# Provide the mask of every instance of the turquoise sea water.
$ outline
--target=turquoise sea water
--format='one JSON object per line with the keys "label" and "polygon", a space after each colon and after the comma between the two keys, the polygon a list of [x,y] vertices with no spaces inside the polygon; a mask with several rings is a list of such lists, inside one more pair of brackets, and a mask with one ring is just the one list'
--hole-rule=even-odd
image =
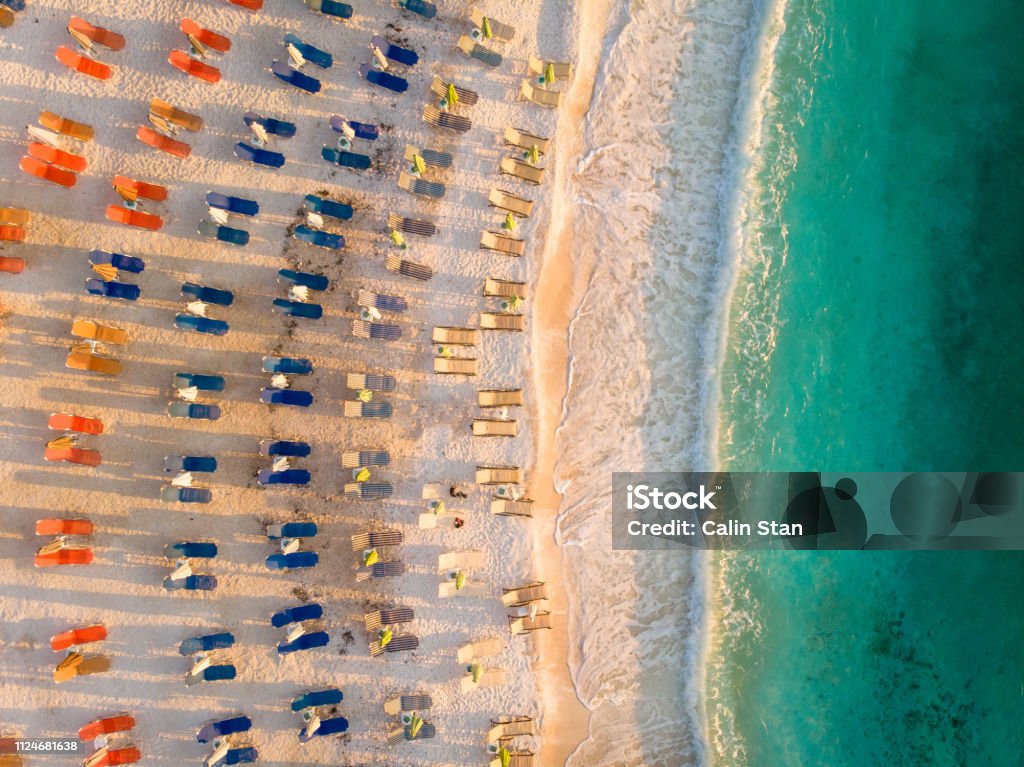
{"label": "turquoise sea water", "polygon": [[[882,4],[837,0],[790,0],[777,16],[785,25],[775,49],[751,178],[738,205],[741,266],[732,302],[723,364],[718,453],[723,467],[739,470],[1024,470],[1024,345],[1018,342],[1024,309],[1024,56],[1024,7],[1009,0],[916,0]],[[786,554],[715,560],[715,639],[709,656],[707,712],[714,763],[725,765],[1024,765],[1024,601],[1024,553]]]}

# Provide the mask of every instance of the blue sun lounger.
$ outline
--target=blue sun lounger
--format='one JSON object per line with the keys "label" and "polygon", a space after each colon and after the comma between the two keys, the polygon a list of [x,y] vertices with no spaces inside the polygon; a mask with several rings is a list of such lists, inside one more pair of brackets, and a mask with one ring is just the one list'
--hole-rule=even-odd
{"label": "blue sun lounger", "polygon": [[407,310],[408,306],[405,298],[372,292],[373,291],[360,290],[358,296],[359,305],[364,306],[372,306],[382,311],[403,312]]}
{"label": "blue sun lounger", "polygon": [[311,691],[307,692],[302,695],[295,698],[291,703],[291,710],[294,712],[300,712],[308,708],[336,705],[343,700],[343,695],[342,691],[336,688],[323,689],[325,690]]}
{"label": "blue sun lounger", "polygon": [[247,245],[251,236],[248,231],[230,227],[216,223],[207,219],[202,219],[197,228],[197,233],[202,236],[222,242],[242,246]]}
{"label": "blue sun lounger", "polygon": [[224,764],[228,766],[246,763],[251,763],[257,761],[259,757],[258,750],[253,746],[244,747],[229,749],[224,756]]}
{"label": "blue sun lounger", "polygon": [[393,413],[393,407],[391,403],[385,402],[345,402],[344,414],[349,417],[370,418],[390,418]]}
{"label": "blue sun lounger", "polygon": [[311,551],[300,551],[288,553],[278,553],[268,556],[265,561],[266,567],[271,570],[283,570],[311,568],[317,566],[319,560],[318,553]]}
{"label": "blue sun lounger", "polygon": [[403,93],[408,90],[409,84],[406,79],[387,72],[375,69],[370,64],[362,64],[359,68],[360,75],[368,82],[375,85],[397,93]]}
{"label": "blue sun lounger", "polygon": [[251,729],[252,725],[252,720],[248,717],[243,715],[211,722],[203,726],[197,733],[196,738],[197,742],[202,743],[210,742],[220,737],[245,732]]}
{"label": "blue sun lounger", "polygon": [[218,336],[226,335],[229,330],[229,326],[227,322],[220,320],[204,317],[196,317],[192,315],[184,314],[177,314],[174,323],[178,329],[189,330],[194,332]]}
{"label": "blue sun lounger", "polygon": [[323,69],[327,69],[333,66],[333,56],[329,53],[303,41],[299,37],[292,33],[286,33],[283,39],[284,44],[295,48],[302,58]]}
{"label": "blue sun lounger", "polygon": [[237,672],[235,666],[231,664],[224,664],[220,665],[212,665],[203,670],[199,676],[201,681],[225,681],[235,679]]}
{"label": "blue sun lounger", "polygon": [[388,482],[365,482],[363,483],[346,483],[344,487],[344,493],[347,498],[366,500],[376,500],[390,498],[393,492],[393,486]]}
{"label": "blue sun lounger", "polygon": [[[389,465],[390,461],[390,455],[388,451],[360,451],[352,453],[343,453],[343,468],[357,469],[367,467],[381,467]],[[351,456],[352,460],[348,460],[345,456]]]}
{"label": "blue sun lounger", "polygon": [[327,633],[323,631],[317,631],[306,634],[300,636],[294,640],[280,643],[277,646],[278,653],[282,655],[316,648],[326,646],[329,641],[329,637]]}
{"label": "blue sun lounger", "polygon": [[311,735],[307,735],[305,727],[299,731],[299,738],[300,742],[305,743],[315,737],[326,736],[343,733],[347,731],[349,727],[349,721],[344,717],[336,717],[331,719],[321,720],[318,727]]}
{"label": "blue sun lounger", "polygon": [[183,388],[194,387],[202,391],[223,391],[225,387],[225,380],[222,376],[201,374],[185,372],[174,373],[172,384],[175,388]]}
{"label": "blue sun lounger", "polygon": [[309,194],[305,196],[304,201],[305,210],[342,220],[349,220],[353,217],[354,211],[353,207],[350,205]]}
{"label": "blue sun lounger", "polygon": [[371,322],[363,320],[354,320],[352,333],[356,337],[389,341],[394,341],[400,339],[402,334],[401,327],[396,325]]}
{"label": "blue sun lounger", "polygon": [[396,0],[396,3],[399,7],[428,19],[436,18],[437,10],[436,6],[425,0]]}
{"label": "blue sun lounger", "polygon": [[189,638],[182,641],[179,645],[179,653],[184,656],[190,655],[202,652],[207,652],[218,649],[226,649],[234,646],[235,638],[231,633],[226,632],[219,633]]}
{"label": "blue sun lounger", "polygon": [[321,81],[294,68],[288,64],[279,60],[275,60],[271,66],[271,71],[273,75],[282,81],[294,87],[307,93],[314,94],[319,93],[322,88]]}
{"label": "blue sun lounger", "polygon": [[374,374],[348,373],[347,378],[347,384],[349,388],[357,390],[364,388],[376,392],[383,392],[387,393],[395,391],[397,384],[395,377],[390,375]]}
{"label": "blue sun lounger", "polygon": [[308,407],[313,403],[314,399],[312,392],[298,390],[286,389],[277,389],[268,387],[262,389],[260,393],[260,401],[267,404],[283,405],[301,407]]}
{"label": "blue sun lounger", "polygon": [[351,18],[353,11],[352,6],[336,0],[304,0],[305,4],[313,10],[318,11],[326,15],[338,18],[345,19]]}
{"label": "blue sun lounger", "polygon": [[286,269],[281,269],[278,273],[279,277],[288,282],[296,285],[303,286],[311,290],[320,291],[324,291],[328,289],[329,285],[329,281],[326,276]]}
{"label": "blue sun lounger", "polygon": [[293,457],[305,457],[309,456],[311,452],[310,444],[299,441],[275,440],[263,440],[260,444],[260,454],[266,456],[274,457],[278,456]]}
{"label": "blue sun lounger", "polygon": [[177,472],[181,471],[195,473],[212,473],[217,471],[217,461],[215,457],[211,456],[192,456],[178,455],[176,456],[166,456],[164,462],[164,472]]}
{"label": "blue sun lounger", "polygon": [[298,240],[322,247],[335,250],[342,250],[345,246],[345,240],[342,235],[311,228],[305,225],[300,225],[295,227],[293,233],[293,237]]}
{"label": "blue sun lounger", "polygon": [[260,165],[273,168],[281,168],[285,163],[285,159],[283,154],[251,146],[243,142],[238,142],[234,148],[234,155],[240,159]]}
{"label": "blue sun lounger", "polygon": [[264,469],[259,472],[257,480],[260,486],[277,485],[284,485],[305,486],[309,483],[311,476],[309,471],[302,469],[289,469],[282,471],[273,471],[268,469]]}
{"label": "blue sun lounger", "polygon": [[221,306],[231,306],[233,302],[233,292],[226,290],[213,288],[189,282],[183,282],[181,289],[181,295],[196,300],[206,303]]}
{"label": "blue sun lounger", "polygon": [[169,544],[164,548],[164,556],[173,559],[183,557],[190,558],[216,558],[218,551],[216,543],[210,542],[180,541],[180,542]]}
{"label": "blue sun lounger", "polygon": [[195,591],[210,591],[215,589],[217,585],[217,580],[215,576],[209,575],[198,575],[194,574],[182,579],[173,579],[169,576],[163,579],[163,586],[165,590],[174,591],[178,590]]}
{"label": "blue sun lounger", "polygon": [[372,39],[371,46],[379,49],[386,58],[399,64],[409,67],[413,67],[418,63],[419,57],[415,51],[396,45],[379,35],[375,35]]}
{"label": "blue sun lounger", "polygon": [[212,502],[212,493],[208,488],[188,487],[177,487],[168,485],[161,488],[161,501],[166,502],[195,503],[201,503],[203,504]]}
{"label": "blue sun lounger", "polygon": [[296,133],[296,127],[294,123],[273,118],[267,118],[253,111],[246,111],[242,117],[246,125],[251,127],[254,123],[260,125],[267,134],[286,139],[293,137]]}
{"label": "blue sun lounger", "polygon": [[262,366],[263,372],[273,374],[296,375],[308,375],[312,373],[314,369],[313,364],[307,359],[301,358],[279,357],[268,357],[263,357]]}
{"label": "blue sun lounger", "polygon": [[280,298],[273,301],[273,311],[291,317],[307,319],[321,319],[323,311],[321,304],[295,301]]}
{"label": "blue sun lounger", "polygon": [[321,154],[323,159],[334,164],[356,170],[365,170],[371,168],[371,158],[365,155],[337,149],[327,146],[323,146]]}
{"label": "blue sun lounger", "polygon": [[259,204],[255,201],[214,192],[208,192],[206,198],[206,202],[209,207],[225,211],[229,213],[244,216],[256,216],[259,212]]}
{"label": "blue sun lounger", "polygon": [[323,609],[321,605],[317,603],[311,603],[288,608],[280,611],[274,614],[271,619],[272,626],[280,628],[293,623],[303,622],[309,620],[316,620],[322,617],[323,613]]}
{"label": "blue sun lounger", "polygon": [[183,418],[195,420],[218,420],[221,414],[221,410],[219,406],[192,402],[178,401],[173,401],[168,404],[167,411],[168,415],[173,418]]}
{"label": "blue sun lounger", "polygon": [[0,0],[0,5],[3,5],[9,8],[13,11],[18,12],[24,11],[25,7],[26,7],[25,0]]}
{"label": "blue sun lounger", "polygon": [[379,130],[376,125],[368,124],[352,120],[346,120],[339,115],[333,115],[330,119],[330,125],[333,130],[338,133],[345,133],[347,128],[351,129],[356,138],[374,141],[379,137]]}
{"label": "blue sun lounger", "polygon": [[137,285],[115,281],[105,281],[95,278],[90,278],[86,280],[86,289],[89,294],[131,301],[137,300],[141,293],[141,289]]}
{"label": "blue sun lounger", "polygon": [[97,249],[90,251],[89,260],[90,264],[97,265],[109,265],[121,271],[132,273],[141,273],[145,267],[144,259],[117,253],[112,253]]}
{"label": "blue sun lounger", "polygon": [[318,532],[318,528],[316,524],[312,522],[287,522],[289,523],[276,524],[267,526],[267,536],[268,540],[273,541],[290,538],[311,538],[316,536]]}

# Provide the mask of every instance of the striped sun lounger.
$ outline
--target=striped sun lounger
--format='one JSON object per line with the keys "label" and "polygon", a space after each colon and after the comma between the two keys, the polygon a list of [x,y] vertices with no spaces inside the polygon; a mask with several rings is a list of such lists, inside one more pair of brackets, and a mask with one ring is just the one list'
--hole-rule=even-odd
{"label": "striped sun lounger", "polygon": [[402,171],[399,178],[398,185],[401,189],[416,195],[436,199],[440,199],[444,197],[446,189],[444,184],[439,182],[431,182],[421,178],[418,178],[407,172]]}
{"label": "striped sun lounger", "polygon": [[417,155],[421,157],[427,166],[445,168],[451,167],[452,163],[452,156],[450,153],[436,150],[418,148],[412,145],[406,145],[405,149],[404,158],[406,162],[412,163]]}
{"label": "striped sun lounger", "polygon": [[521,484],[523,480],[523,472],[519,467],[477,466],[475,473],[475,480],[477,484],[487,485],[500,484]]}
{"label": "striped sun lounger", "polygon": [[479,9],[474,8],[471,13],[471,20],[475,27],[482,30],[485,18],[491,34],[494,39],[502,41],[511,41],[515,35],[515,29],[509,25],[485,16]]}
{"label": "striped sun lounger", "polygon": [[472,126],[472,122],[470,118],[441,111],[438,107],[429,104],[424,106],[423,115],[423,120],[433,127],[442,128],[461,133],[468,132]]}
{"label": "striped sun lounger", "polygon": [[396,725],[392,726],[387,735],[388,746],[394,746],[406,741],[435,738],[436,730],[433,724],[424,721],[417,735],[413,736],[409,725]]}
{"label": "striped sun lounger", "polygon": [[481,328],[486,329],[521,331],[525,330],[525,315],[509,313],[499,313],[483,312],[480,316]]}
{"label": "striped sun lounger", "polygon": [[467,35],[462,35],[457,42],[456,47],[468,56],[477,60],[491,67],[499,67],[503,60],[502,55],[478,43]]}
{"label": "striped sun lounger", "polygon": [[368,389],[366,390],[381,392],[393,392],[396,388],[396,380],[393,376],[387,375],[355,373],[348,373],[346,380],[348,388],[355,390]]}
{"label": "striped sun lounger", "polygon": [[544,169],[535,167],[527,163],[523,162],[511,157],[505,157],[500,162],[499,169],[502,174],[513,176],[534,185],[538,185],[543,182],[544,173]]}
{"label": "striped sun lounger", "polygon": [[530,616],[519,618],[508,616],[508,621],[510,630],[513,635],[518,635],[544,629],[552,629],[551,615],[550,611],[538,612],[535,616]]}
{"label": "striped sun lounger", "polygon": [[477,359],[462,359],[456,358],[434,357],[434,373],[440,374],[477,375]]}
{"label": "striped sun lounger", "polygon": [[483,289],[483,295],[490,297],[499,297],[510,298],[514,297],[527,298],[527,284],[523,283],[493,278],[486,278]]}
{"label": "striped sun lounger", "polygon": [[509,126],[504,129],[504,140],[506,144],[525,150],[529,150],[533,147],[536,146],[539,153],[544,154],[549,150],[550,139],[537,136],[520,129]]}
{"label": "striped sun lounger", "polygon": [[406,311],[408,307],[406,300],[401,297],[381,294],[366,290],[360,289],[358,293],[358,305],[366,307],[373,307],[383,311],[402,312]]}
{"label": "striped sun lounger", "polygon": [[394,546],[401,545],[404,539],[404,535],[401,530],[381,530],[377,531],[369,531],[356,534],[351,536],[352,551],[361,551],[372,548],[376,548],[384,546]]}
{"label": "striped sun lounger", "polygon": [[522,736],[536,735],[536,724],[533,718],[529,716],[507,716],[491,720],[492,727],[487,734],[487,743],[496,743],[501,739]]}
{"label": "striped sun lounger", "polygon": [[355,337],[391,341],[400,339],[402,334],[400,326],[394,325],[370,322],[363,320],[355,320],[353,323],[353,328],[352,332]]}
{"label": "striped sun lounger", "polygon": [[398,625],[411,622],[415,616],[413,608],[400,606],[391,608],[383,608],[364,615],[364,627],[367,632],[375,632],[384,626],[393,625]]}
{"label": "striped sun lounger", "polygon": [[394,255],[387,255],[385,264],[388,271],[396,272],[409,277],[423,281],[430,280],[434,274],[430,267],[406,260]]}
{"label": "striped sun lounger", "polygon": [[380,467],[389,465],[390,461],[390,456],[388,451],[347,451],[342,453],[342,467],[348,469],[355,469],[367,467]]}
{"label": "striped sun lounger", "polygon": [[357,582],[365,581],[371,578],[396,577],[403,575],[405,572],[405,564],[399,561],[390,561],[386,562],[378,562],[368,566],[361,566],[356,568],[356,578]]}
{"label": "striped sun lounger", "polygon": [[432,342],[437,344],[467,345],[471,346],[479,343],[480,337],[479,330],[475,328],[469,328],[447,327],[441,326],[433,328]]}
{"label": "striped sun lounger", "polygon": [[532,602],[547,599],[547,593],[544,582],[540,581],[535,581],[524,585],[507,589],[503,589],[501,600],[504,607],[510,607],[526,605]]}
{"label": "striped sun lounger", "polygon": [[364,483],[353,482],[345,484],[343,490],[346,497],[351,499],[372,500],[376,500],[388,498],[393,494],[393,487],[390,482],[368,482]]}
{"label": "striped sun lounger", "polygon": [[515,196],[503,190],[495,188],[491,190],[488,196],[488,201],[489,205],[525,218],[530,216],[533,210],[534,202]]}
{"label": "striped sun lounger", "polygon": [[450,84],[453,85],[459,103],[468,106],[474,106],[478,101],[479,97],[477,93],[473,91],[445,81],[440,76],[435,76],[432,81],[431,86],[431,92],[438,97],[444,98],[448,96],[448,88]]}
{"label": "striped sun lounger", "polygon": [[385,652],[389,653],[394,652],[416,650],[419,646],[419,638],[412,634],[404,634],[402,635],[394,636],[386,646],[382,646],[379,639],[370,643],[369,650],[371,657],[376,657]]}
{"label": "striped sun lounger", "polygon": [[390,697],[384,704],[384,709],[385,713],[391,716],[396,716],[403,712],[425,711],[432,708],[432,697],[428,694],[410,694]]}
{"label": "striped sun lounger", "polygon": [[517,238],[510,237],[498,232],[486,231],[481,234],[480,248],[496,251],[510,256],[521,257],[525,252],[525,241]]}
{"label": "striped sun lounger", "polygon": [[361,418],[390,418],[393,413],[393,407],[391,403],[387,402],[366,402],[356,401],[354,402],[345,402],[343,412],[346,417]]}
{"label": "striped sun lounger", "polygon": [[388,228],[410,234],[415,234],[420,236],[429,237],[433,236],[437,231],[436,225],[430,222],[399,216],[393,213],[388,215]]}

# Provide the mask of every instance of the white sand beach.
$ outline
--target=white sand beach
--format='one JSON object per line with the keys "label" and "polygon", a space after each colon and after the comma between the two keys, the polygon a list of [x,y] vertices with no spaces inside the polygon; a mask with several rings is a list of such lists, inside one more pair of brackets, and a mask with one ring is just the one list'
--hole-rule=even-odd
{"label": "white sand beach", "polygon": [[[571,271],[546,233],[564,231],[567,201],[552,199],[572,167],[571,154],[594,80],[599,47],[580,30],[572,3],[481,0],[480,9],[517,30],[512,42],[482,41],[505,57],[493,70],[453,47],[472,27],[467,3],[441,0],[437,19],[427,20],[386,3],[360,0],[345,23],[314,12],[298,1],[270,0],[255,14],[220,0],[174,4],[137,0],[30,0],[11,28],[0,30],[0,206],[31,210],[26,243],[0,243],[0,256],[25,259],[22,274],[0,273],[0,392],[0,481],[9,499],[0,507],[0,737],[70,737],[94,718],[130,711],[137,723],[130,738],[147,764],[197,763],[212,751],[194,735],[208,721],[245,713],[254,724],[233,743],[258,748],[260,763],[467,765],[488,763],[485,738],[492,717],[524,714],[538,720],[538,735],[514,740],[512,750],[533,751],[538,764],[561,764],[585,735],[586,714],[572,686],[561,556],[552,536],[558,500],[551,481],[553,435],[564,383],[565,337],[551,285],[566,285]],[[479,326],[481,312],[499,311],[499,300],[480,295],[487,276],[527,283],[526,332],[483,331],[476,349],[455,352],[479,360],[477,377],[434,375],[434,326]],[[19,171],[31,126],[45,109],[94,127],[93,142],[63,145],[89,162],[73,189],[62,188]],[[72,72],[53,58],[57,46],[74,44],[64,29],[73,13],[125,36],[125,50],[97,55],[115,71],[107,82]],[[129,343],[107,349],[125,365],[117,378],[65,368],[72,322],[83,318],[126,330]],[[92,565],[34,568],[38,518],[90,518]],[[43,461],[48,416],[56,411],[103,419],[105,431],[80,443],[103,454],[98,468]],[[50,651],[49,638],[65,629],[105,623],[109,638],[86,649],[110,658],[110,671],[55,684],[51,672],[64,653]],[[176,136],[192,145],[186,160],[161,153],[135,139],[154,96],[202,116],[204,129]],[[230,52],[208,59],[224,76],[214,85],[187,76],[167,64],[168,52],[189,47],[178,26],[184,15],[232,40]],[[144,207],[166,221],[157,233],[106,221],[104,208],[120,202],[110,182],[115,173],[168,187],[167,202]],[[511,636],[500,590],[537,579],[549,581],[553,629],[543,635]],[[497,173],[509,124],[553,139],[544,184],[536,187]],[[186,333],[173,325],[185,281],[233,291],[234,303],[209,312],[231,324],[224,337]],[[145,272],[123,278],[142,287],[137,302],[88,295],[89,252],[93,248],[144,258]],[[358,75],[375,33],[420,54],[403,95],[372,86]],[[268,66],[288,55],[281,41],[287,31],[335,56],[330,70],[303,69],[323,82],[320,94],[308,95],[273,78]],[[230,223],[252,235],[244,248],[197,236],[210,190],[258,201],[259,217]],[[261,404],[263,355],[309,358],[316,370],[291,384],[316,398],[309,409]],[[292,239],[307,193],[352,204],[354,218],[325,225],[347,241],[340,254]],[[321,320],[288,319],[271,312],[271,300],[287,294],[275,273],[283,267],[328,276]],[[246,110],[297,124],[295,137],[269,141],[287,160],[277,171],[236,160],[231,148],[251,135],[242,118]],[[195,479],[213,492],[209,504],[162,503],[164,457],[212,454],[219,470]],[[185,686],[189,661],[177,651],[182,639],[229,630],[237,642],[214,657],[237,667],[237,679]],[[477,465],[523,467],[523,491],[537,502],[532,520],[490,514],[491,489],[473,484]],[[522,259],[479,249],[481,231],[499,230],[504,216],[486,203],[495,187],[535,201],[535,211],[513,233],[527,244]],[[479,104],[454,109],[474,122],[465,135],[432,129],[420,117],[435,74],[479,93]],[[313,453],[295,463],[313,476],[306,488],[258,488],[255,475],[271,463],[257,451],[262,439],[305,440]],[[270,626],[272,613],[307,601],[323,604],[328,646],[279,657],[286,630]],[[405,562],[404,576],[356,582],[352,534],[379,529],[401,530],[405,542],[381,557]],[[390,420],[345,418],[348,372],[387,373],[398,381]],[[416,618],[401,629],[419,637],[419,649],[370,657],[363,613],[391,604],[412,607]],[[335,713],[349,720],[347,733],[298,742],[302,719],[288,704],[304,691],[329,687],[344,691]],[[213,592],[166,591],[161,584],[174,567],[163,547],[185,540],[217,542],[218,556],[192,565],[218,579]],[[315,521],[320,532],[302,545],[320,555],[316,568],[279,572],[263,564],[278,548],[264,535],[268,523]],[[227,388],[200,398],[224,411],[216,422],[168,418],[176,372],[220,374]],[[419,715],[436,728],[436,737],[388,747],[384,701],[399,693],[428,693],[434,705]],[[557,85],[565,108],[550,111],[518,98],[529,55],[575,63],[577,78]],[[352,337],[360,288],[405,297],[409,311],[385,317],[403,330],[395,343]],[[406,144],[451,152],[453,165],[423,175],[448,187],[442,200],[427,202],[398,189]],[[339,459],[344,450],[389,450],[391,465],[372,470],[372,480],[392,482],[395,494],[385,501],[349,500],[340,491],[351,476]],[[507,413],[519,423],[515,438],[474,438],[478,390],[524,388],[526,404]],[[487,596],[439,599],[437,558],[448,551],[485,551],[486,568],[468,573]],[[368,172],[339,168],[320,159],[320,147],[337,143],[331,115],[379,126],[377,141],[354,140],[352,150],[372,157]],[[494,636],[505,646],[481,664],[508,672],[504,686],[462,692],[457,647]],[[462,527],[419,528],[427,483],[439,483],[448,509],[466,521]],[[406,234],[407,251],[389,243],[388,213],[433,221],[440,231],[430,240]],[[434,277],[424,283],[384,269],[388,253],[430,266]],[[66,755],[30,754],[26,764],[66,764]],[[467,487],[468,499],[445,497],[454,483]]]}

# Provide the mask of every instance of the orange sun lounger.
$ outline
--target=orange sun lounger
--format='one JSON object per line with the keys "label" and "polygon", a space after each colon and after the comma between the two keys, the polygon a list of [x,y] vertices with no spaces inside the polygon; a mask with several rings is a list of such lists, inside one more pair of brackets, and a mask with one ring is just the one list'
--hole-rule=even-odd
{"label": "orange sun lounger", "polygon": [[90,564],[93,560],[93,555],[91,549],[85,548],[64,548],[58,550],[35,554],[35,567],[44,567],[66,565],[81,565]]}
{"label": "orange sun lounger", "polygon": [[119,765],[131,764],[137,762],[141,759],[141,752],[133,746],[115,749],[101,748],[95,752],[83,762],[83,767],[116,767]]}
{"label": "orange sun lounger", "polygon": [[44,460],[51,462],[65,462],[94,467],[101,465],[101,455],[98,451],[85,448],[71,447],[69,448],[46,448],[44,452]]}
{"label": "orange sun lounger", "polygon": [[44,162],[34,157],[26,156],[19,161],[19,167],[25,172],[36,177],[67,188],[73,187],[77,181],[77,177],[75,173]]}
{"label": "orange sun lounger", "polygon": [[[16,15],[11,9],[4,6],[0,6],[0,28],[8,28],[12,26],[16,20]],[[10,765],[21,765],[20,757],[17,755],[0,754],[0,767],[8,767],[7,762],[2,761],[5,759],[10,759]]]}
{"label": "orange sun lounger", "polygon": [[211,31],[202,27],[192,20],[186,17],[181,20],[180,25],[180,30],[186,35],[197,40],[204,46],[221,53],[225,53],[229,51],[231,47],[231,42],[229,38]]}
{"label": "orange sun lounger", "polygon": [[49,111],[43,110],[39,116],[39,122],[41,126],[62,135],[87,143],[93,139],[94,133],[92,126],[66,118]]}
{"label": "orange sun lounger", "polygon": [[77,173],[83,172],[87,166],[87,162],[84,157],[37,142],[33,142],[28,145],[27,151],[28,155],[41,161],[56,165]]}
{"label": "orange sun lounger", "polygon": [[91,340],[118,345],[122,345],[128,342],[128,333],[122,329],[111,326],[103,325],[90,320],[74,320],[71,330],[72,335]]}
{"label": "orange sun lounger", "polygon": [[82,351],[72,351],[67,355],[66,364],[68,368],[102,373],[109,375],[119,375],[124,367],[118,360]]}
{"label": "orange sun lounger", "polygon": [[182,159],[189,157],[192,147],[188,144],[163,135],[148,126],[140,126],[137,131],[136,137],[144,143],[152,147]]}
{"label": "orange sun lounger", "polygon": [[188,112],[158,98],[153,98],[150,103],[150,113],[165,120],[170,123],[192,132],[202,131],[203,126],[203,119],[199,116]]}
{"label": "orange sun lounger", "polygon": [[179,50],[173,50],[169,55],[168,60],[171,65],[188,75],[193,76],[211,83],[217,83],[221,78],[220,70],[214,67],[194,59],[184,52]]}
{"label": "orange sun lounger", "polygon": [[25,262],[23,259],[15,257],[0,257],[0,272],[4,272],[14,274],[19,274],[24,270]]}
{"label": "orange sun lounger", "polygon": [[31,214],[29,210],[21,208],[0,208],[0,224],[5,224],[15,226],[24,226],[28,224],[30,220]]}
{"label": "orange sun lounger", "polygon": [[158,202],[166,201],[168,194],[166,187],[139,181],[122,175],[115,175],[113,181],[114,187],[123,198],[131,200],[142,198]]}
{"label": "orange sun lounger", "polygon": [[55,667],[53,678],[56,683],[64,682],[77,677],[106,672],[110,667],[109,658],[100,655],[84,656],[78,653],[72,653]]}
{"label": "orange sun lounger", "polygon": [[19,226],[0,225],[0,241],[23,242],[27,236],[27,232],[23,227]]}
{"label": "orange sun lounger", "polygon": [[120,205],[112,204],[106,208],[106,218],[114,222],[154,231],[161,229],[163,225],[163,220],[160,216],[126,208]]}
{"label": "orange sun lounger", "polygon": [[59,46],[56,51],[57,60],[69,68],[99,80],[108,80],[112,74],[112,67],[77,53],[66,46]]}
{"label": "orange sun lounger", "polygon": [[[107,631],[104,625],[99,624],[67,630],[51,637],[50,642],[52,651],[61,651],[77,645],[104,640],[107,638]],[[134,719],[131,724],[134,726]]]}
{"label": "orange sun lounger", "polygon": [[92,435],[101,435],[104,430],[104,423],[99,419],[64,413],[52,413],[49,418],[48,429],[70,431]]}
{"label": "orange sun lounger", "polygon": [[135,718],[128,714],[121,714],[113,716],[97,719],[85,725],[79,729],[79,739],[85,741],[91,741],[102,735],[128,731],[135,727]]}
{"label": "orange sun lounger", "polygon": [[49,518],[37,520],[34,534],[39,535],[59,536],[66,535],[88,535],[92,534],[94,527],[92,522],[87,519],[62,519]]}
{"label": "orange sun lounger", "polygon": [[77,16],[72,16],[68,24],[68,30],[77,32],[90,40],[94,44],[116,51],[122,50],[126,44],[123,36],[105,28],[94,25]]}
{"label": "orange sun lounger", "polygon": [[258,11],[262,9],[264,0],[228,0],[229,3],[253,11]]}

